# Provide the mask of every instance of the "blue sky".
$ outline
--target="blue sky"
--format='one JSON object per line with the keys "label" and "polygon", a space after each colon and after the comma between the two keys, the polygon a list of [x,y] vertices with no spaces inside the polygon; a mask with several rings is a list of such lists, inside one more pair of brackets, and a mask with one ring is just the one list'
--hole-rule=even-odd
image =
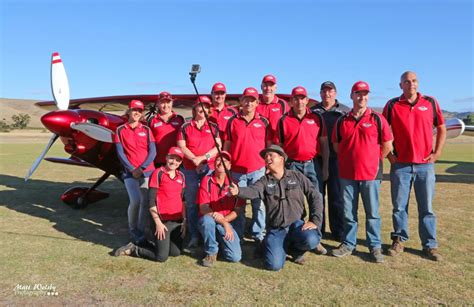
{"label": "blue sky", "polygon": [[329,79],[337,83],[339,100],[350,105],[349,90],[355,81],[364,80],[370,84],[372,91],[369,102],[371,106],[383,106],[388,99],[400,95],[399,76],[406,70],[417,71],[421,92],[436,97],[444,110],[456,111],[474,111],[473,42],[473,2],[469,0],[431,1],[420,0],[402,1],[278,1],[237,1],[233,0],[213,1],[90,1],[0,0],[0,97],[51,100],[49,71],[51,53],[57,50],[61,54],[68,74],[72,98],[94,97],[127,94],[152,94],[165,90],[175,93],[193,93],[188,74],[191,64],[198,63],[203,67],[197,81],[199,90],[204,93],[209,92],[213,83],[219,81],[226,83],[229,92],[240,93],[247,86],[259,87],[263,75],[270,73],[278,77],[278,92],[289,93],[294,86],[301,85],[307,88],[311,96],[319,99],[319,84]]}

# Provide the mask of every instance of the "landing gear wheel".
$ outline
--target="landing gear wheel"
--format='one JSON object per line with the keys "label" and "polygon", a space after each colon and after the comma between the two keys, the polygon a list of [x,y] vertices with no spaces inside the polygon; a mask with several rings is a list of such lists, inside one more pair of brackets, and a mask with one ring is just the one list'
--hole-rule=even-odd
{"label": "landing gear wheel", "polygon": [[82,196],[80,196],[72,202],[70,204],[72,208],[77,209],[82,209],[87,207],[88,203],[86,198]]}

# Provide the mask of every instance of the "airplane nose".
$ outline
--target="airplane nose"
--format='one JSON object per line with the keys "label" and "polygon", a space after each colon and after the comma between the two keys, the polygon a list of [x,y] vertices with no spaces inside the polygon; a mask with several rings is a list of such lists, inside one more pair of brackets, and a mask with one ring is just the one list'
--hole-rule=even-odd
{"label": "airplane nose", "polygon": [[80,121],[80,117],[75,111],[71,110],[59,110],[57,111],[53,111],[46,114],[41,117],[41,121],[46,128],[52,132],[59,135],[64,137],[68,137],[72,136],[73,130],[70,126],[71,123],[76,123]]}

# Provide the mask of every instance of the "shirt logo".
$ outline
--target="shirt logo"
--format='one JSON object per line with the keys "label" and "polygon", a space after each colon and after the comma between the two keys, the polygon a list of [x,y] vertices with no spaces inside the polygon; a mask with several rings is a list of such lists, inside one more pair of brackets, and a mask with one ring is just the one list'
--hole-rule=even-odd
{"label": "shirt logo", "polygon": [[362,126],[365,128],[369,128],[373,125],[370,123],[362,123]]}
{"label": "shirt logo", "polygon": [[145,132],[139,132],[138,135],[143,137],[147,135]]}
{"label": "shirt logo", "polygon": [[423,106],[421,106],[417,108],[421,111],[425,111],[429,109],[428,108]]}
{"label": "shirt logo", "polygon": [[254,127],[258,128],[262,127],[262,125],[258,123],[254,123]]}
{"label": "shirt logo", "polygon": [[308,120],[306,121],[308,125],[309,123],[310,125],[315,124],[315,121],[313,120]]}
{"label": "shirt logo", "polygon": [[155,128],[158,127],[162,126],[163,123],[161,122],[157,122],[159,123],[155,123],[154,126]]}
{"label": "shirt logo", "polygon": [[207,133],[211,133],[211,130],[210,129],[206,129],[205,132]]}
{"label": "shirt logo", "polygon": [[271,108],[272,113],[273,112],[277,112],[281,110],[278,108]]}
{"label": "shirt logo", "polygon": [[223,118],[226,120],[228,120],[232,117],[230,116],[225,116]]}
{"label": "shirt logo", "polygon": [[176,126],[180,125],[179,124],[178,122],[171,122],[171,125]]}
{"label": "shirt logo", "polygon": [[182,184],[183,182],[180,178],[179,180],[178,178],[177,183]]}
{"label": "shirt logo", "polygon": [[267,184],[267,186],[268,188],[272,188],[276,186],[276,184],[274,183],[271,183]]}
{"label": "shirt logo", "polygon": [[296,181],[292,180],[289,180],[288,183],[289,185],[293,185],[296,184]]}

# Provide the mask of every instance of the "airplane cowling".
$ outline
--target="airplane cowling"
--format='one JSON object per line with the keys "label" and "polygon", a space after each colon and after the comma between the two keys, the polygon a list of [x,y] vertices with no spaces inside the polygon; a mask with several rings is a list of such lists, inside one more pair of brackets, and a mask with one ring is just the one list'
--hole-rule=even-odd
{"label": "airplane cowling", "polygon": [[72,110],[65,110],[61,111],[53,111],[46,114],[41,117],[41,121],[46,128],[52,132],[62,137],[71,137],[75,131],[70,127],[71,122],[79,122],[81,119],[77,112]]}

